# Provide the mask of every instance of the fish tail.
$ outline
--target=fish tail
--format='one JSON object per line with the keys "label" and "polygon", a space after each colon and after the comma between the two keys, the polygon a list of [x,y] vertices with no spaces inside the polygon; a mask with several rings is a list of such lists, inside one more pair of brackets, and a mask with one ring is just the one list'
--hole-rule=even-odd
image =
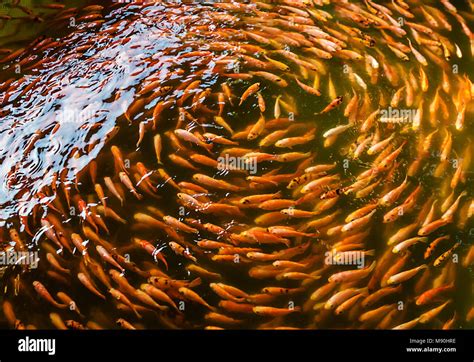
{"label": "fish tail", "polygon": [[197,277],[197,278],[190,282],[189,286],[188,287],[188,288],[192,288],[198,286],[202,283],[202,279],[199,277]]}

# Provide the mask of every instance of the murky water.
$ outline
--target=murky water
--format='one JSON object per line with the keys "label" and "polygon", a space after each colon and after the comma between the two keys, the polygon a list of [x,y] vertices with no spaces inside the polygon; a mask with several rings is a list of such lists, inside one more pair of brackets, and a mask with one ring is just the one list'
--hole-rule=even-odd
{"label": "murky water", "polygon": [[[12,37],[4,26],[2,46],[28,49],[14,61],[2,62],[0,153],[2,241],[5,248],[39,253],[38,269],[6,268],[3,280],[4,327],[59,328],[68,320],[90,328],[128,327],[122,319],[138,328],[279,328],[390,328],[410,322],[410,328],[472,328],[472,253],[472,113],[472,46],[457,18],[442,5],[429,3],[424,14],[409,2],[415,17],[399,27],[381,29],[373,23],[365,27],[346,3],[297,7],[273,3],[169,4],[117,4],[66,11]],[[327,279],[343,270],[356,270],[355,264],[337,265],[328,261],[326,252],[351,252],[367,268],[376,262],[367,275],[346,277],[341,284]],[[178,308],[163,312],[137,291],[141,288],[159,304],[173,306],[142,285],[148,282],[166,294]],[[335,178],[312,188],[307,184],[327,176],[303,171],[309,167],[332,164],[324,171]],[[283,202],[274,206],[242,202],[244,197],[267,194]],[[382,197],[406,180],[409,185],[388,206],[379,204]],[[139,319],[123,297],[119,301],[107,292],[111,287],[121,290],[143,317]],[[39,280],[60,305],[46,301],[32,286]],[[394,221],[385,220],[388,212],[403,203],[420,186],[412,205],[394,211]],[[464,3],[457,14],[472,29],[472,12]],[[375,211],[361,211],[350,228],[347,215],[372,203]],[[241,164],[239,170],[217,169],[223,159]],[[426,303],[416,304],[423,292],[442,287]],[[416,50],[411,51],[405,36],[396,37],[398,29],[406,29]],[[441,219],[441,226],[420,234],[422,226]],[[392,8],[392,18],[408,21],[401,8]],[[338,95],[344,100],[326,113],[320,113]],[[369,305],[369,294],[388,292],[387,296]],[[87,248],[87,255],[81,255],[74,241],[80,239]],[[33,36],[46,35],[29,46],[23,40]],[[83,275],[104,298],[84,286]],[[411,276],[398,274],[426,264]],[[402,280],[389,286],[386,281],[395,274]],[[161,136],[162,150],[157,161],[157,135]],[[75,303],[66,302],[56,293],[65,292]],[[261,140],[276,131],[274,141],[266,143]],[[343,291],[334,307],[327,301]],[[415,237],[423,238],[408,246],[402,242]],[[206,142],[214,133],[226,139]],[[298,176],[299,187],[286,187]],[[193,291],[212,307],[202,306]],[[96,245],[106,248],[108,255],[101,255]],[[170,278],[171,285],[152,277]],[[458,120],[464,103],[464,123]],[[248,88],[258,82],[258,93]],[[402,249],[398,254],[390,251],[397,245]],[[366,151],[379,143],[372,155]],[[442,20],[453,26],[449,32]],[[434,251],[425,258],[429,245]],[[419,63],[425,57],[428,67]],[[452,209],[454,218],[445,216]]]}

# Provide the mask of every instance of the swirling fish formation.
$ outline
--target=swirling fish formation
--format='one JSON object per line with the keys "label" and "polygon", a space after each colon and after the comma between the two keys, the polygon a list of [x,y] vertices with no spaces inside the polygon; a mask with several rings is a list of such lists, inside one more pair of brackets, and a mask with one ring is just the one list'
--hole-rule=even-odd
{"label": "swirling fish formation", "polygon": [[[49,24],[69,33],[60,39],[45,37],[0,60],[7,75],[1,84],[1,180],[2,254],[38,253],[37,268],[25,264],[3,267],[2,292],[3,326],[13,328],[99,329],[104,328],[321,328],[388,329],[472,327],[474,318],[472,266],[474,261],[472,238],[472,149],[471,138],[474,90],[471,80],[474,46],[472,2],[457,8],[447,0],[436,4],[397,0],[382,4],[374,1],[320,0],[296,1],[283,0],[270,2],[218,2],[211,5],[143,2],[60,10]],[[21,77],[12,75],[16,66],[21,66]],[[71,29],[70,17],[79,20]]]}

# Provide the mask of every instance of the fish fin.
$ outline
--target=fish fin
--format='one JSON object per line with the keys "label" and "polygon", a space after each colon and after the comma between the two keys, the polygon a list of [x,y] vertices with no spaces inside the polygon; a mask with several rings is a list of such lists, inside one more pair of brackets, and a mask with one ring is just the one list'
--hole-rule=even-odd
{"label": "fish fin", "polygon": [[375,249],[373,249],[368,251],[367,250],[366,255],[374,256],[375,254]]}

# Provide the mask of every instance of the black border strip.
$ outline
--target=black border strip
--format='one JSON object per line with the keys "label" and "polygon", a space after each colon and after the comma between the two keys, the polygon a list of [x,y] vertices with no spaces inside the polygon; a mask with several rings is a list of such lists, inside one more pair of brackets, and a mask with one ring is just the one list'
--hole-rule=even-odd
{"label": "black border strip", "polygon": [[[260,331],[256,330],[205,331],[183,330],[123,331],[10,331],[2,330],[0,334],[0,361],[17,360],[130,360],[134,361],[151,360],[263,360],[358,361],[376,360],[381,361],[424,361],[474,361],[474,330],[454,330],[450,331],[430,330],[399,331],[347,330]],[[19,340],[26,337],[39,339],[48,338],[55,338],[55,355],[51,356],[44,352],[18,352]],[[456,352],[407,352],[407,347],[456,348]],[[422,346],[409,340],[425,340]]]}

